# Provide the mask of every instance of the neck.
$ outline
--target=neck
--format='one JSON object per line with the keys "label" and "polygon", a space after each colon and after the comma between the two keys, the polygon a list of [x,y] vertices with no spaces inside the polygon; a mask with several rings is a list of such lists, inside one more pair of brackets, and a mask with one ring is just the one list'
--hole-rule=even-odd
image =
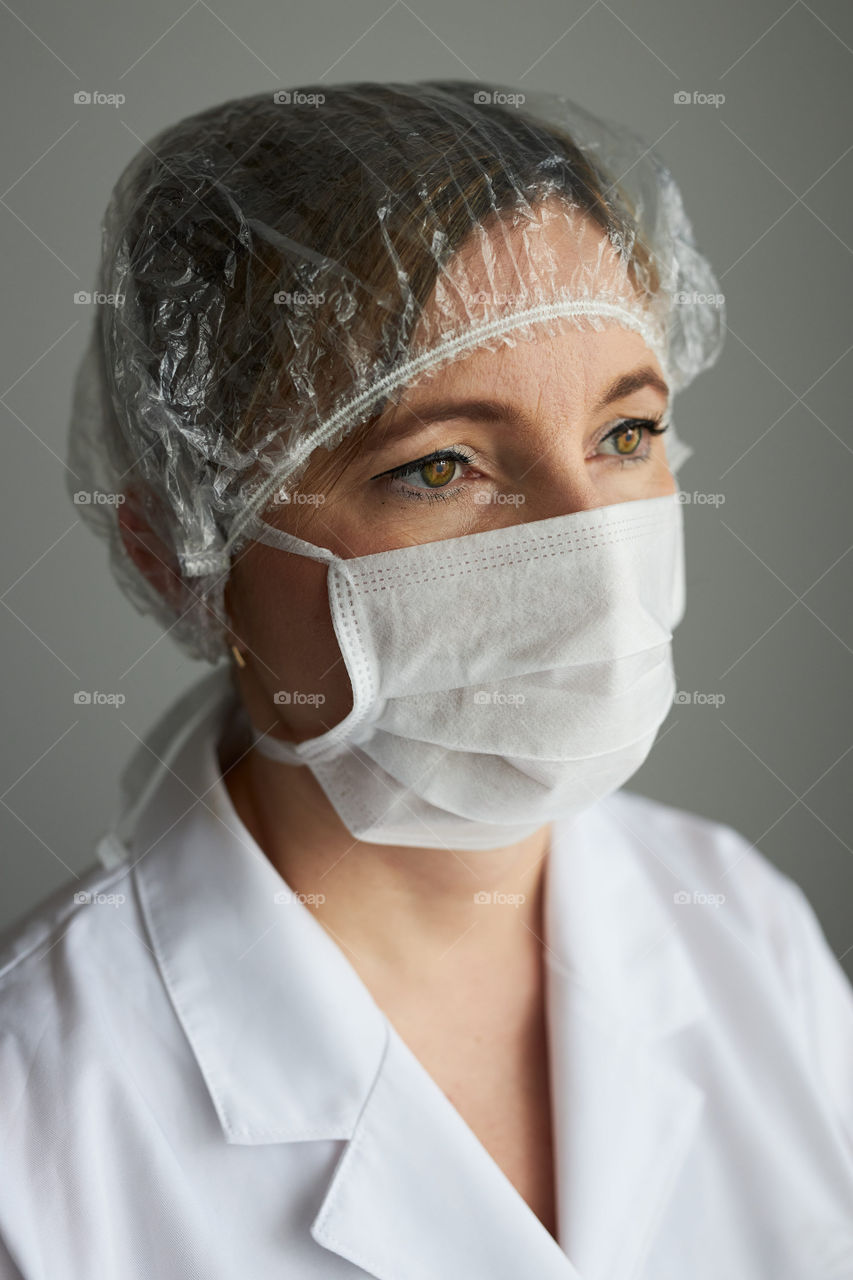
{"label": "neck", "polygon": [[520,958],[538,956],[543,938],[542,891],[551,830],[546,826],[516,844],[485,851],[401,847],[373,844],[355,839],[342,823],[308,767],[284,765],[250,750],[224,777],[238,817],[294,893],[306,896],[302,899],[363,973],[392,974],[401,982],[415,979],[422,983],[426,974],[447,977],[455,972],[481,969],[495,980],[516,973]]}

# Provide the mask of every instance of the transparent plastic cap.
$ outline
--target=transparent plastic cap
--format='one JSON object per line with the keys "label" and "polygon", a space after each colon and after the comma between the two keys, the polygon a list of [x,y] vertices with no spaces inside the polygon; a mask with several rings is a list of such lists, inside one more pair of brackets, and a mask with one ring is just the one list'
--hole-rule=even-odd
{"label": "transparent plastic cap", "polygon": [[[598,330],[616,324],[634,330],[657,358],[673,396],[718,358],[724,336],[724,311],[713,271],[698,250],[676,184],[649,146],[627,129],[598,119],[564,96],[449,80],[406,84],[363,83],[313,87],[228,101],[167,128],[136,155],[117,181],[103,219],[98,304],[90,341],[76,378],[69,444],[69,487],[131,501],[160,540],[178,588],[166,598],[137,569],[120,538],[116,502],[94,501],[77,509],[109,543],[113,573],[139,610],[154,616],[190,655],[215,663],[226,655],[224,590],[232,559],[248,541],[255,518],[299,481],[316,450],[330,450],[442,365],[478,350],[547,339],[569,326]],[[666,457],[675,471],[692,451],[669,426]]]}

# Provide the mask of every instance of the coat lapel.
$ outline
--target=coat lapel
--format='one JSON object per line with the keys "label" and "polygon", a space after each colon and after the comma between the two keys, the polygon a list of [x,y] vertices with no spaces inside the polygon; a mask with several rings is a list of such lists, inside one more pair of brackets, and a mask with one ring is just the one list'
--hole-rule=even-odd
{"label": "coat lapel", "polygon": [[[639,1275],[696,1134],[704,1102],[704,1092],[667,1059],[668,1038],[707,1012],[704,1000],[672,924],[638,862],[638,834],[625,831],[612,805],[602,804],[557,827],[547,869],[546,920],[547,993],[558,1186],[559,1240],[584,1280],[628,1280]],[[671,879],[662,868],[664,885]]]}
{"label": "coat lapel", "polygon": [[582,1280],[571,1262],[433,1080],[389,1024],[387,1051],[379,1075],[311,1229],[317,1242],[352,1261],[378,1280],[514,1280],[527,1276],[542,1280]]}

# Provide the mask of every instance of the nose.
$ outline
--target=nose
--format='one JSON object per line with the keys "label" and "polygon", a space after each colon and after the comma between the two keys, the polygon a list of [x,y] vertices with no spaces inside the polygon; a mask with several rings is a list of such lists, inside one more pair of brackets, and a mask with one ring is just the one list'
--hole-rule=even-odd
{"label": "nose", "polygon": [[534,455],[518,472],[517,521],[524,522],[545,519],[556,516],[575,513],[643,498],[675,493],[678,486],[674,475],[667,465],[664,454],[635,469],[593,465],[577,452],[568,448],[543,450]]}
{"label": "nose", "polygon": [[611,499],[604,497],[586,472],[566,461],[559,465],[543,465],[532,470],[520,487],[525,499],[518,514],[521,520],[527,521],[546,519],[554,516],[574,513],[610,504]]}

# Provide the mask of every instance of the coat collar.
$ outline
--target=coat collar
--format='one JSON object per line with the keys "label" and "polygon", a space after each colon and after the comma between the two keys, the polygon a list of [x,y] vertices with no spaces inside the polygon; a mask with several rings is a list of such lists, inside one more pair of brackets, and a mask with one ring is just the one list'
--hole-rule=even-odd
{"label": "coat collar", "polygon": [[221,777],[216,741],[228,728],[233,702],[230,684],[221,678],[207,682],[209,696],[198,704],[177,750],[168,750],[136,824],[131,846],[140,895],[159,968],[214,1105],[227,1142],[250,1144],[350,1137],[381,1060],[387,1035],[385,1018],[340,949],[307,908],[295,897],[239,819]]}
{"label": "coat collar", "polygon": [[288,898],[288,887],[237,817],[220,774],[216,743],[229,725],[234,696],[227,676],[215,671],[171,742],[159,743],[160,760],[129,833],[125,833],[157,962],[228,1144],[252,1144],[334,1139],[348,1140],[310,1231],[317,1242],[383,1280],[464,1273],[473,1280],[516,1280],[522,1273],[543,1280],[633,1280],[652,1241],[697,1127],[704,1095],[665,1055],[669,1038],[704,1014],[704,1002],[681,942],[657,895],[673,888],[664,870],[656,888],[637,855],[639,834],[625,829],[619,805],[606,802],[556,826],[546,875],[545,946],[560,1245],[554,1241],[383,1015],[347,958],[303,903]]}

